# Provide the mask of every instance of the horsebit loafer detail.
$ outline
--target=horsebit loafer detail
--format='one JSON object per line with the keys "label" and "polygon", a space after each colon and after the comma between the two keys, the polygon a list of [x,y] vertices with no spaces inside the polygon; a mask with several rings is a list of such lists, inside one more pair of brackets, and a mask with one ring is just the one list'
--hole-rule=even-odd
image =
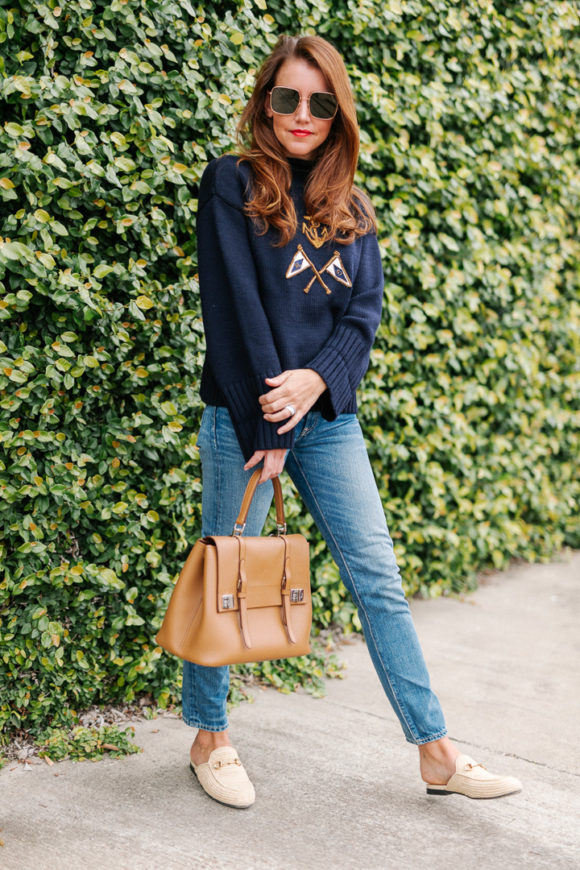
{"label": "horsebit loafer detail", "polygon": [[207,794],[220,803],[237,808],[247,808],[255,802],[255,790],[234,748],[230,746],[223,746],[212,751],[207,762],[195,765],[190,761],[190,768]]}
{"label": "horsebit loafer detail", "polygon": [[427,784],[426,792],[430,795],[439,795],[460,794],[473,799],[488,799],[501,797],[518,792],[523,788],[520,781],[514,777],[508,776],[499,776],[487,771],[485,766],[466,755],[460,755],[456,760],[456,771],[445,785],[439,785]]}

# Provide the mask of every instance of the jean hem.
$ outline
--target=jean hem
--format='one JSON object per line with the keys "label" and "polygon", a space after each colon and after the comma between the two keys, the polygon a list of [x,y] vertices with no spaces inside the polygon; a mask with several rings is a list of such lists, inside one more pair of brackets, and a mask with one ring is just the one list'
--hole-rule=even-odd
{"label": "jean hem", "polygon": [[407,742],[417,746],[432,742],[441,739],[446,736],[447,736],[448,732],[447,728],[445,728],[437,733],[431,736],[420,738],[414,738],[406,737]]}
{"label": "jean hem", "polygon": [[191,727],[210,732],[221,732],[227,730],[229,726],[228,721],[223,725],[219,725],[204,723],[197,719],[184,717],[182,713],[182,719],[185,724]]}

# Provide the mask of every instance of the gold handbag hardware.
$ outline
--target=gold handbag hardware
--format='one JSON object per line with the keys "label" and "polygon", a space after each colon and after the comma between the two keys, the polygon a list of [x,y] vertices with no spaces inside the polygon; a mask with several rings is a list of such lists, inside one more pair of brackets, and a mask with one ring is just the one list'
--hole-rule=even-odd
{"label": "gold handbag hardware", "polygon": [[156,639],[159,644],[173,654],[198,664],[214,666],[303,655],[310,652],[311,602],[309,548],[306,538],[299,534],[287,534],[282,490],[278,476],[273,479],[277,532],[275,536],[243,536],[248,514],[261,472],[259,468],[249,480],[231,536],[207,536],[198,540],[190,552],[174,588],[163,622]]}

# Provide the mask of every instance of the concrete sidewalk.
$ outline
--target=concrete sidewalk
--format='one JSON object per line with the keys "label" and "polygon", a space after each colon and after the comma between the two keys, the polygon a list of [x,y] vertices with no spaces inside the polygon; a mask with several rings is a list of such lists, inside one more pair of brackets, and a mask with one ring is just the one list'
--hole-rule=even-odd
{"label": "concrete sidewalk", "polygon": [[318,700],[304,694],[285,696],[273,690],[256,691],[255,703],[242,705],[232,713],[232,736],[258,792],[254,807],[238,812],[207,799],[186,765],[192,731],[171,716],[136,723],[136,740],[145,750],[140,755],[93,764],[64,762],[51,768],[40,762],[29,770],[13,763],[0,772],[0,866],[6,870],[238,870],[404,870],[408,868],[493,870],[501,868],[567,870],[580,867],[580,751],[578,747],[580,712],[580,552],[551,565],[518,566],[485,579],[472,597],[412,602],[412,609],[434,685],[446,713],[450,734],[464,750],[495,770],[515,775],[524,783],[523,793],[495,801],[472,801],[459,796],[428,797],[418,775],[417,750],[405,742],[398,723],[386,701],[362,641],[342,646],[339,655],[348,664],[347,679],[330,681],[326,699]]}

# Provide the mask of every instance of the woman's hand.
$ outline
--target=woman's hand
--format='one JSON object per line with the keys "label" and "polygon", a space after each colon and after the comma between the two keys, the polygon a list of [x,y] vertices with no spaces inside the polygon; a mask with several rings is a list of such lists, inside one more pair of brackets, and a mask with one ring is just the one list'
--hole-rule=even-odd
{"label": "woman's hand", "polygon": [[264,462],[259,483],[260,484],[279,475],[283,469],[287,451],[286,449],[275,449],[256,451],[244,466],[244,470],[248,470],[259,464],[263,460]]}
{"label": "woman's hand", "polygon": [[[274,388],[259,397],[262,408],[264,419],[270,422],[286,421],[277,431],[280,435],[291,430],[306,414],[326,389],[326,383],[318,373],[311,369],[297,369],[287,370],[275,377],[265,379],[266,384]],[[294,414],[290,412],[289,407],[294,410]]]}
{"label": "woman's hand", "polygon": [[[326,384],[319,374],[310,369],[286,370],[274,378],[267,378],[266,383],[273,388],[259,398],[264,418],[270,422],[287,421],[277,430],[278,434],[283,434],[292,429],[309,410],[326,388]],[[263,460],[263,466],[259,484],[272,479],[281,473],[284,466],[287,449],[276,449],[256,451],[244,466],[245,471],[253,468]],[[295,414],[291,414],[286,406],[292,406]]]}

